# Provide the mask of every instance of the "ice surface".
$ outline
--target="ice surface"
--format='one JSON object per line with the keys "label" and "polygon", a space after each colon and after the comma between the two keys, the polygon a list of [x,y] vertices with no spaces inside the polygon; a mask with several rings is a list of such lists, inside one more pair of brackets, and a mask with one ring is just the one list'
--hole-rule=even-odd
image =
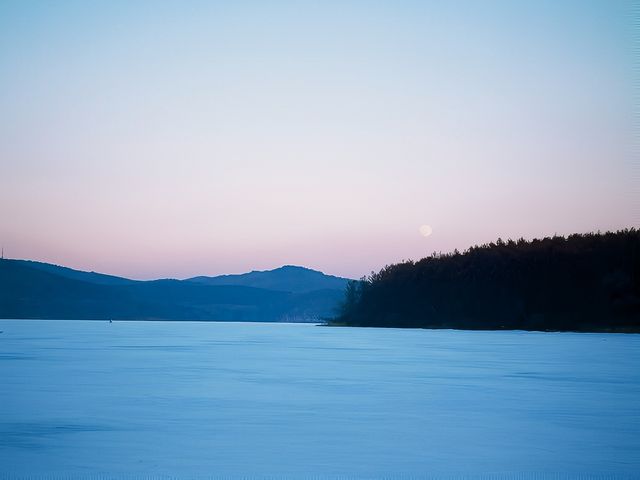
{"label": "ice surface", "polygon": [[630,478],[640,473],[640,335],[327,328],[298,324],[57,321],[2,320],[0,328],[0,476],[55,478],[56,474],[76,478],[94,475],[169,475],[177,478],[239,476],[378,478],[383,476],[416,478],[495,474],[502,479],[519,473],[522,478],[563,478],[588,474]]}

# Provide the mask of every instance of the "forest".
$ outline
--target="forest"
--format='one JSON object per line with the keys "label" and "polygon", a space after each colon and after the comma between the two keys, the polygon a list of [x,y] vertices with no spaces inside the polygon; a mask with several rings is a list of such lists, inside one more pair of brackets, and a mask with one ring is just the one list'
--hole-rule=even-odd
{"label": "forest", "polygon": [[578,234],[530,240],[501,240],[469,248],[463,252],[435,253],[418,261],[406,261],[385,267],[377,273],[348,284],[343,301],[335,317],[327,324],[347,326],[511,330],[639,332],[640,327],[640,232],[636,227],[615,232]]}

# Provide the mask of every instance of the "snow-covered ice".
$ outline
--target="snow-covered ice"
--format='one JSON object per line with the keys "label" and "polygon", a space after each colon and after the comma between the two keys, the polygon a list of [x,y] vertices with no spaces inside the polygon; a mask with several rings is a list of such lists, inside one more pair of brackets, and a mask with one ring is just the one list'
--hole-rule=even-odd
{"label": "snow-covered ice", "polygon": [[327,328],[299,324],[64,321],[1,320],[0,335],[0,473],[6,477],[32,476],[78,478],[93,475],[166,475],[181,478],[215,476],[276,477],[410,478],[486,474],[540,478],[554,474],[577,476],[584,474],[633,477],[640,472],[640,335]]}

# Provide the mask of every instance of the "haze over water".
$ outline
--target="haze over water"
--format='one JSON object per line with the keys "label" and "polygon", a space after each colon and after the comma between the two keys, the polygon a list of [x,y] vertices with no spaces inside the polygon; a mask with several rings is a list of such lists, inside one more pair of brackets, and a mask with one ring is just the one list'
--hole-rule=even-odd
{"label": "haze over water", "polygon": [[496,478],[589,478],[633,478],[640,469],[640,420],[637,401],[640,396],[640,339],[639,335],[329,328],[298,324],[65,321],[0,320],[0,373],[2,392],[0,399],[0,476],[85,478],[89,475],[168,475],[180,478],[207,476],[239,478],[274,475],[278,477],[413,478],[491,474]]}

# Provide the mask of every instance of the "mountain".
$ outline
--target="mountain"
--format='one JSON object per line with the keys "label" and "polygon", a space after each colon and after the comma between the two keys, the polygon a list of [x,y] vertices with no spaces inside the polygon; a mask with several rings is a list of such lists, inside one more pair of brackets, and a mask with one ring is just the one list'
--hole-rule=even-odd
{"label": "mountain", "polygon": [[109,285],[122,285],[135,283],[136,281],[120,277],[93,272],[80,271],[66,267],[40,262],[28,260],[11,260],[24,266],[50,273],[67,278],[72,279],[86,281],[91,283],[95,283]]}
{"label": "mountain", "polygon": [[352,282],[347,288],[340,315],[334,320],[335,324],[358,326],[478,329],[565,330],[580,331],[640,331],[640,230],[633,228],[616,232],[579,234],[532,240],[503,241],[472,247],[462,253],[457,251],[443,255],[433,255],[416,262],[410,261],[386,267],[362,282]]}
{"label": "mountain", "polygon": [[213,276],[215,277],[200,276],[187,279],[189,281],[210,285],[235,285],[248,286],[273,290],[301,293],[319,290],[344,290],[349,280],[344,278],[328,275],[318,271],[298,266],[287,265],[276,269],[264,271],[254,271],[244,274]]}
{"label": "mountain", "polygon": [[321,288],[296,292],[241,285],[214,285],[188,280],[167,280],[139,281],[91,272],[85,272],[43,263],[20,260],[0,259],[0,318],[87,319],[137,319],[239,321],[317,321],[322,317],[330,316],[343,296],[342,288]]}

